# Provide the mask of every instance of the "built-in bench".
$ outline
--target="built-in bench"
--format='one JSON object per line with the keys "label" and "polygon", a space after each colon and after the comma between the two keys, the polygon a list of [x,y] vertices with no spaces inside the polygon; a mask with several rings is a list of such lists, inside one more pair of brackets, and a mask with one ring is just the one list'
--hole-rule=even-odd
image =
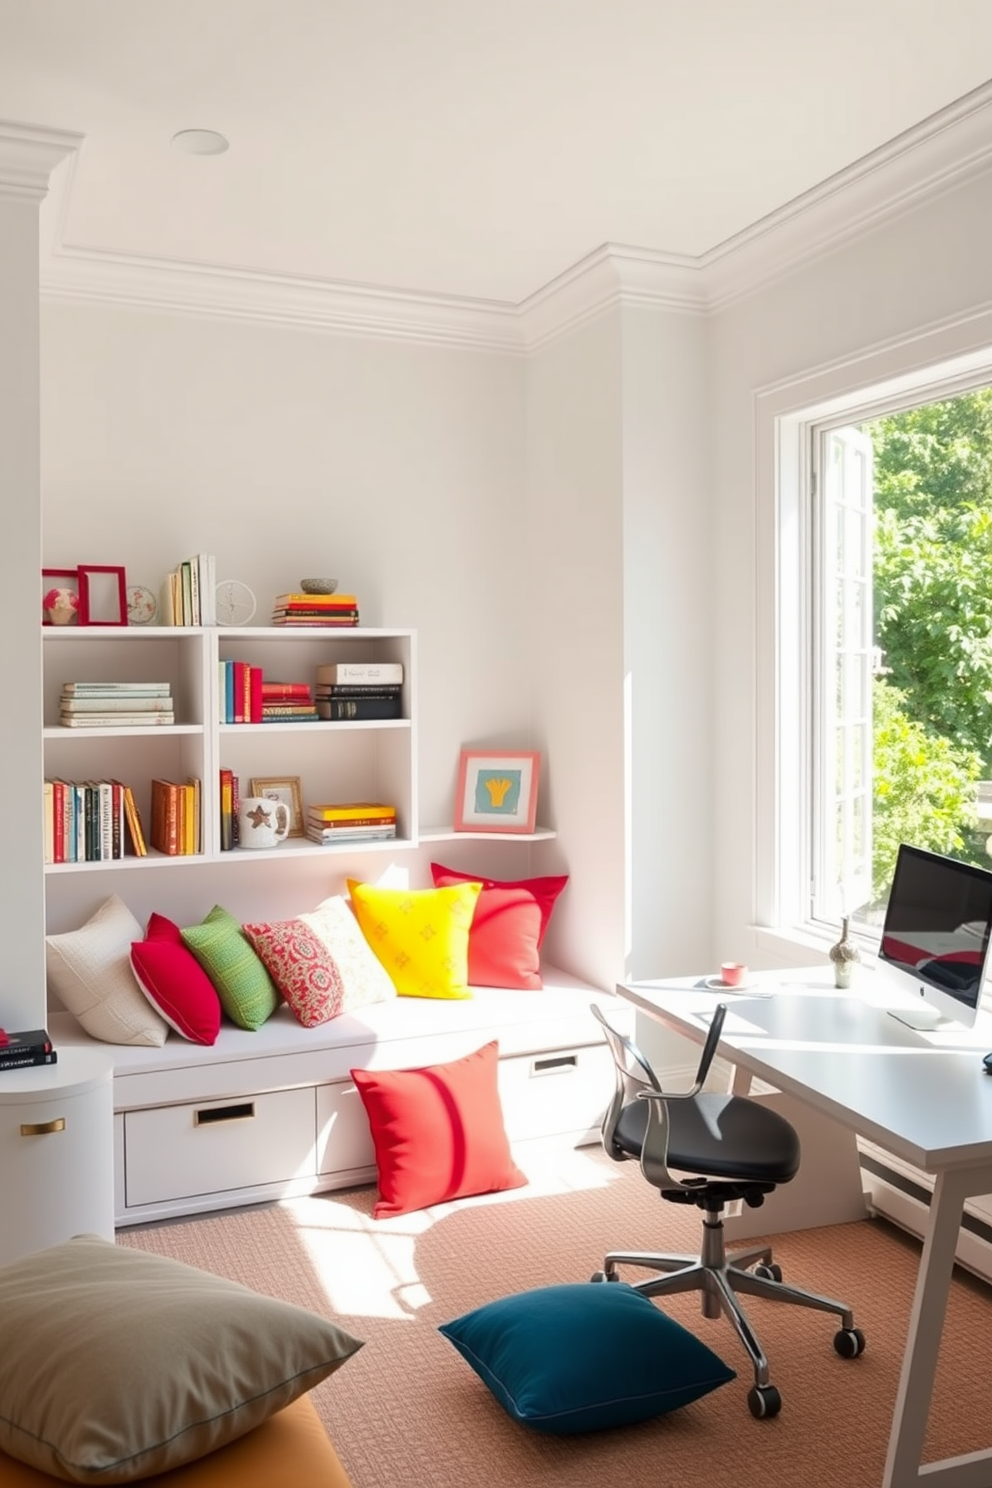
{"label": "built-in bench", "polygon": [[[607,1008],[619,1026],[633,1026],[630,1005],[565,973],[545,967],[543,990],[476,988],[466,1000],[399,998],[340,1016],[315,1028],[303,1028],[285,1005],[256,1033],[225,1025],[213,1047],[199,1046],[171,1034],[162,1048],[100,1045],[114,1060],[115,1158],[115,1215],[118,1226],[373,1182],[377,1170],[365,1110],[349,1072],[354,1068],[389,1069],[420,1067],[458,1058],[495,1039],[499,1046],[499,1086],[508,1136],[513,1145],[572,1147],[596,1140],[614,1080],[611,1056],[589,1006],[594,1001]],[[94,1044],[70,1014],[54,1013],[50,1025],[57,1047]]]}

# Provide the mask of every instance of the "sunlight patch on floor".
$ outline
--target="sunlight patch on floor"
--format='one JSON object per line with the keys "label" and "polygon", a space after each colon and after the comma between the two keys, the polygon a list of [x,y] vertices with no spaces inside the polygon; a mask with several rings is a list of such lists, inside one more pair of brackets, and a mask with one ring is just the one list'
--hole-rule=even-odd
{"label": "sunlight patch on floor", "polygon": [[418,1310],[432,1300],[416,1269],[416,1243],[419,1236],[461,1208],[523,1203],[532,1198],[605,1187],[620,1176],[598,1146],[570,1151],[514,1155],[528,1178],[528,1186],[503,1192],[470,1197],[406,1215],[376,1220],[327,1193],[283,1201],[280,1207],[291,1214],[299,1243],[303,1246],[332,1309],[339,1314],[412,1320]]}

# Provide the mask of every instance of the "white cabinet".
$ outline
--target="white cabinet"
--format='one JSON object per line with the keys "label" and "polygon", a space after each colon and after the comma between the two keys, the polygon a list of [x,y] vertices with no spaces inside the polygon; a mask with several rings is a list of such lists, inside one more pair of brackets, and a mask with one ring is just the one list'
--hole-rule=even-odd
{"label": "white cabinet", "polygon": [[3,1174],[4,1199],[0,1215],[0,1264],[61,1242],[78,1233],[95,1233],[114,1240],[114,1198],[112,1061],[108,1054],[87,1049],[62,1049],[58,1064],[5,1071],[0,1086],[0,1170]]}

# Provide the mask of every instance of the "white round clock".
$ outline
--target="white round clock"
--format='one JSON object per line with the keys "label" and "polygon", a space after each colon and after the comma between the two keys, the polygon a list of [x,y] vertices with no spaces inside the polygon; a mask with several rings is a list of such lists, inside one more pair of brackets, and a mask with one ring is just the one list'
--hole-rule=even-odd
{"label": "white round clock", "polygon": [[147,587],[143,585],[131,585],[126,590],[128,624],[145,625],[153,622],[157,612],[157,603],[154,593]]}
{"label": "white round clock", "polygon": [[256,610],[256,598],[250,587],[241,580],[232,579],[219,581],[216,587],[215,596],[216,619],[219,626],[235,626],[246,625],[253,617]]}

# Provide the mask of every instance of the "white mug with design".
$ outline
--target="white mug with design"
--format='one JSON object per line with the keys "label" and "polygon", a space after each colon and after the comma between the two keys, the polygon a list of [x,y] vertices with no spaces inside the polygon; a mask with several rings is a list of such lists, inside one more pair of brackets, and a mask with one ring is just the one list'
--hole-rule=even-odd
{"label": "white mug with design", "polygon": [[290,827],[290,812],[286,804],[278,800],[262,797],[246,797],[239,804],[239,834],[241,847],[252,850],[266,849],[277,846],[287,837]]}

